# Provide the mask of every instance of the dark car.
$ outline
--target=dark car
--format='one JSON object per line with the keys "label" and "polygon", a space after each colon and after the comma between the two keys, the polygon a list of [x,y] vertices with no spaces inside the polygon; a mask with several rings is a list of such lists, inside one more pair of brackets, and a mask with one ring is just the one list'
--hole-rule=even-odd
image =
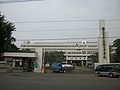
{"label": "dark car", "polygon": [[65,72],[65,70],[63,66],[61,66],[63,65],[59,63],[55,63],[53,64],[52,65],[52,69],[53,73],[58,72]]}
{"label": "dark car", "polygon": [[103,76],[115,77],[119,77],[120,75],[120,64],[104,64],[102,65],[98,65],[95,70],[95,74],[96,73],[98,77]]}

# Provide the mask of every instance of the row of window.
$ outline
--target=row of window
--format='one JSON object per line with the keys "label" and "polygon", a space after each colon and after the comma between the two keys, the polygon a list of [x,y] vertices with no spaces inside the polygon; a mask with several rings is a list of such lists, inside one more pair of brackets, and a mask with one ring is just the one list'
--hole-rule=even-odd
{"label": "row of window", "polygon": [[21,47],[97,47],[97,45],[21,45]]}
{"label": "row of window", "polygon": [[84,59],[84,60],[88,57],[84,56],[68,56],[67,60],[68,59],[74,59],[79,60]]}
{"label": "row of window", "polygon": [[[97,50],[92,50],[94,51],[90,50],[92,51],[85,50],[87,51],[75,52],[76,51],[72,52],[67,52],[63,50],[59,50],[57,49],[56,51],[61,51],[67,54],[94,54],[98,52]],[[47,49],[46,51],[54,51],[56,50],[54,49],[48,49],[50,50]]]}
{"label": "row of window", "polygon": [[68,52],[68,54],[94,54],[98,52],[96,51],[84,51],[80,52]]}
{"label": "row of window", "polygon": [[68,58],[66,59],[71,59],[74,60],[72,59],[79,60],[84,60],[82,59],[86,60],[86,58],[76,58],[70,57],[72,58]]}
{"label": "row of window", "polygon": [[92,49],[81,49],[77,50],[79,49],[68,48],[70,49],[66,48],[60,48],[62,49],[58,48],[45,48],[45,50],[62,50],[73,51],[77,51],[75,52],[80,51],[78,52],[85,51],[94,51],[92,50],[97,51],[99,50],[97,48],[95,49],[96,48]]}
{"label": "row of window", "polygon": [[86,56],[67,56],[70,57],[77,57],[86,58]]}
{"label": "row of window", "polygon": [[68,52],[68,54],[86,54],[86,52],[84,51],[82,52]]}

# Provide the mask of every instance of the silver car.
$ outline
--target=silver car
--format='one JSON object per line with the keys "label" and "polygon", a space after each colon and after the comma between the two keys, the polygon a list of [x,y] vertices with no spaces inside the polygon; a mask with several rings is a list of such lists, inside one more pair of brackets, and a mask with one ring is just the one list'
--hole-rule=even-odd
{"label": "silver car", "polygon": [[95,74],[96,73],[98,77],[103,76],[115,77],[119,77],[120,75],[120,64],[101,64],[103,65],[98,65],[95,70]]}

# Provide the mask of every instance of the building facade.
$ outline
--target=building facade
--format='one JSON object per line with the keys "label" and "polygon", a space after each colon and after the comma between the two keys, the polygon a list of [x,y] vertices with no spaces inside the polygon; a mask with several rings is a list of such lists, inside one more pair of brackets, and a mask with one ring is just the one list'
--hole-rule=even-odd
{"label": "building facade", "polygon": [[76,65],[77,66],[85,66],[91,63],[92,65],[92,61],[89,60],[89,56],[94,54],[97,53],[98,53],[98,43],[96,42],[87,42],[86,40],[82,40],[79,42],[26,42],[22,44],[21,45],[21,49],[29,49],[33,51],[34,51],[38,48],[43,48],[44,51],[60,51],[64,52],[64,54],[66,58],[66,62],[70,62]]}

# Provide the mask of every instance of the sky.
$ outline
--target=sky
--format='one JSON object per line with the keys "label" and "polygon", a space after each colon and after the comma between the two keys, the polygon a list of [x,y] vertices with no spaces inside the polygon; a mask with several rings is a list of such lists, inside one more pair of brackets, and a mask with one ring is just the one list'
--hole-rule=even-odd
{"label": "sky", "polygon": [[[83,38],[98,37],[99,35],[99,20],[104,18],[106,26],[106,30],[109,34],[109,37],[120,37],[120,9],[119,11],[120,5],[120,0],[42,0],[39,1],[24,2],[12,3],[8,3],[0,4],[0,11],[4,16],[5,14],[6,19],[15,24],[16,30],[17,31],[13,32],[13,36],[19,41],[20,40],[25,40],[32,39],[30,40],[37,39],[54,39],[73,38]],[[2,0],[0,0],[0,1],[4,1]]]}

